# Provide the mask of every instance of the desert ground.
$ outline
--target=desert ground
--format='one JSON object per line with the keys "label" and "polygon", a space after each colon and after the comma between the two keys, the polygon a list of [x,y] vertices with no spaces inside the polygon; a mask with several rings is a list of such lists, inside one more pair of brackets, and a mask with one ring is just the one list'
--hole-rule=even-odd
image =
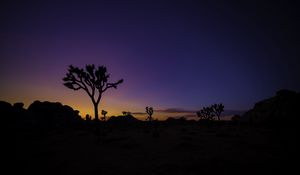
{"label": "desert ground", "polygon": [[196,122],[170,123],[166,122],[159,122],[155,124],[151,124],[144,122],[130,126],[121,124],[115,125],[103,124],[96,129],[94,126],[75,128],[68,128],[53,130],[49,132],[17,131],[15,139],[15,153],[16,161],[18,166],[17,170],[23,174],[66,174],[79,175],[88,174],[92,175],[101,174],[115,175],[122,174],[164,174],[166,175],[173,174],[271,174],[281,171],[289,174],[293,169],[293,158],[297,149],[296,139],[297,135],[295,129],[286,127],[280,128],[261,126],[246,125],[230,122],[216,122],[207,125]]}

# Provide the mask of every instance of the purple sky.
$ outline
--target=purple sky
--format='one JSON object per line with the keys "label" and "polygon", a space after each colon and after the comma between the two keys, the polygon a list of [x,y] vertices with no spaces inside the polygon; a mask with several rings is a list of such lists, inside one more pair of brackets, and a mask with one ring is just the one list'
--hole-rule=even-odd
{"label": "purple sky", "polygon": [[1,81],[0,92],[0,100],[12,102],[22,101],[28,104],[37,99],[42,100],[59,101],[86,112],[92,111],[92,106],[84,92],[75,92],[65,88],[62,84],[62,79],[66,72],[68,65],[83,67],[87,64],[106,65],[113,81],[124,77],[125,82],[116,90],[112,90],[105,95],[100,107],[114,111],[144,111],[145,106],[150,105],[157,109],[178,108],[190,110],[196,110],[209,104],[222,102],[226,109],[232,109],[243,110],[251,108],[255,102],[273,95],[279,89],[284,88],[300,91],[299,38],[298,5],[288,1],[276,2],[246,1],[236,4],[225,1],[209,1],[201,3],[198,1],[92,1],[11,1],[1,4],[1,20],[0,77]]}

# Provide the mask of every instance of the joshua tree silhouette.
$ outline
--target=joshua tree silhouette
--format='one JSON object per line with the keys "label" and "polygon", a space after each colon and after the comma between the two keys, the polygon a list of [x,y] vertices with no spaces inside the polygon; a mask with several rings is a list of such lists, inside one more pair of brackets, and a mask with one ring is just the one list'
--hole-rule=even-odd
{"label": "joshua tree silhouette", "polygon": [[213,120],[214,115],[213,110],[211,107],[203,107],[203,109],[202,109],[196,113],[197,115],[200,119],[201,120]]}
{"label": "joshua tree silhouette", "polygon": [[99,122],[98,113],[98,106],[101,99],[103,93],[107,90],[111,88],[117,88],[117,86],[123,82],[123,78],[116,82],[112,83],[108,82],[109,76],[111,75],[107,74],[107,70],[105,66],[98,66],[96,69],[94,64],[91,65],[86,65],[85,70],[74,66],[70,65],[67,74],[66,72],[66,77],[63,78],[64,84],[67,87],[76,91],[77,90],[82,89],[86,91],[88,95],[91,99],[94,106],[95,116],[95,120]]}
{"label": "joshua tree silhouette", "polygon": [[204,107],[199,111],[196,112],[197,116],[201,119],[199,120],[214,120],[214,117],[217,116],[218,118],[218,120],[220,120],[220,116],[221,114],[224,110],[224,106],[221,102],[220,104],[214,104],[209,107]]}
{"label": "joshua tree silhouette", "polygon": [[214,114],[214,115],[218,117],[218,120],[220,120],[220,116],[221,114],[224,110],[224,106],[221,102],[220,104],[215,104],[211,106],[212,110],[212,111]]}
{"label": "joshua tree silhouette", "polygon": [[101,118],[102,121],[106,121],[106,117],[107,111],[103,110],[102,109],[101,114],[104,116],[102,117]]}
{"label": "joshua tree silhouette", "polygon": [[148,115],[146,119],[146,120],[151,121],[153,121],[152,114],[153,116],[153,108],[152,107],[148,107],[147,105],[146,110],[146,112]]}

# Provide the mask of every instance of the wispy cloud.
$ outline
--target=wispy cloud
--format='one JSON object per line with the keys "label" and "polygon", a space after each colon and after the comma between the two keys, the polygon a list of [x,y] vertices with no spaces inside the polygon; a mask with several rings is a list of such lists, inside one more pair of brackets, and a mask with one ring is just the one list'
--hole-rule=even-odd
{"label": "wispy cloud", "polygon": [[154,110],[158,112],[173,113],[195,113],[196,111],[189,110],[178,108],[169,108],[167,109],[166,109]]}

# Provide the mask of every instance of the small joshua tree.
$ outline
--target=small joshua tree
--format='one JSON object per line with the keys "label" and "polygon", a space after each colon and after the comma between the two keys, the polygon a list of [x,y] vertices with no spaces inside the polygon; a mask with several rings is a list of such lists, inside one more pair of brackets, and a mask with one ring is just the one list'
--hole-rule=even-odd
{"label": "small joshua tree", "polygon": [[146,110],[146,112],[148,115],[146,119],[146,120],[151,121],[153,121],[152,114],[153,116],[153,108],[152,107],[148,107],[147,105]]}
{"label": "small joshua tree", "polygon": [[103,110],[102,109],[101,114],[104,116],[102,117],[101,118],[102,121],[106,121],[106,117],[107,111]]}
{"label": "small joshua tree", "polygon": [[220,120],[220,116],[221,114],[224,110],[224,106],[221,102],[220,104],[215,104],[211,106],[213,112],[216,117],[217,115],[218,120]]}
{"label": "small joshua tree", "polygon": [[94,106],[95,116],[95,120],[99,122],[98,113],[98,106],[102,96],[105,91],[111,88],[117,88],[117,86],[123,82],[123,79],[120,79],[119,81],[112,83],[108,81],[108,80],[110,76],[107,72],[107,70],[105,66],[99,66],[96,68],[93,64],[91,65],[86,65],[85,69],[81,69],[77,67],[70,65],[68,71],[66,75],[63,79],[64,83],[65,86],[76,91],[77,90],[83,89],[88,95],[91,99]]}

